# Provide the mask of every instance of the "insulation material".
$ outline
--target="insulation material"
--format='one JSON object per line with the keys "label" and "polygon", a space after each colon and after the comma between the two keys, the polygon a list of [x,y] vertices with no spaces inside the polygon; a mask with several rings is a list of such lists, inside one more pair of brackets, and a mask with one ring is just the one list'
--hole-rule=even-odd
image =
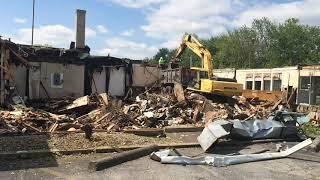
{"label": "insulation material", "polygon": [[170,150],[166,150],[155,152],[150,155],[150,158],[156,161],[159,161],[164,164],[170,164],[193,165],[209,165],[217,167],[221,167],[238,164],[253,162],[257,161],[270,160],[275,159],[284,158],[309,145],[312,143],[312,139],[308,139],[296,145],[291,148],[281,152],[271,153],[252,154],[234,155],[225,155],[213,154],[209,154],[205,156],[199,157],[194,158],[186,156],[170,156]]}

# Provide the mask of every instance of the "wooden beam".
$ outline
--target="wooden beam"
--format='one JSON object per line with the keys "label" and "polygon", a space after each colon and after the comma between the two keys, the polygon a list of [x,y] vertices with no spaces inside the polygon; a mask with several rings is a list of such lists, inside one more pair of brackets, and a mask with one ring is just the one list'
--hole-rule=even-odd
{"label": "wooden beam", "polygon": [[100,159],[95,161],[91,161],[89,164],[89,170],[93,171],[97,171],[105,169],[122,163],[140,158],[141,157],[146,156],[150,154],[155,151],[157,151],[159,150],[159,146],[155,145],[151,145],[151,146],[144,147],[128,151],[116,154],[106,158]]}

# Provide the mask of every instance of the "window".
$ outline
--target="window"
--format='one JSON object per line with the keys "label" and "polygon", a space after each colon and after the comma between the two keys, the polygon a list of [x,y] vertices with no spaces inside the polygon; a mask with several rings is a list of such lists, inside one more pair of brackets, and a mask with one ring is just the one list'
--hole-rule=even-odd
{"label": "window", "polygon": [[246,81],[246,89],[252,90],[253,82],[251,81]]}
{"label": "window", "polygon": [[281,91],[281,89],[282,81],[280,80],[273,80],[273,91]]}
{"label": "window", "polygon": [[261,81],[255,81],[255,90],[261,90]]}
{"label": "window", "polygon": [[310,77],[300,77],[300,89],[303,90],[308,90],[310,85]]}
{"label": "window", "polygon": [[271,81],[269,80],[264,80],[264,85],[263,90],[271,91],[270,90]]}
{"label": "window", "polygon": [[51,87],[54,88],[63,88],[63,73],[52,73],[51,76]]}
{"label": "window", "polygon": [[200,78],[203,79],[208,79],[208,72],[204,71],[200,71]]}

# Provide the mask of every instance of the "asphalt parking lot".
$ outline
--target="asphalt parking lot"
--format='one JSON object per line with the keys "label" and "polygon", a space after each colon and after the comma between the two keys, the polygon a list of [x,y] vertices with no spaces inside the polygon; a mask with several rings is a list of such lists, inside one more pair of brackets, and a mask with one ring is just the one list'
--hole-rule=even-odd
{"label": "asphalt parking lot", "polygon": [[[176,165],[168,165],[157,162],[145,157],[118,165],[101,171],[91,172],[88,169],[88,161],[113,155],[112,153],[106,154],[93,154],[81,155],[61,156],[43,157],[27,159],[2,160],[0,175],[0,179],[74,179],[153,179],[151,180],[160,179],[168,180],[173,179],[291,179],[320,179],[320,153],[312,153],[305,150],[301,150],[288,158],[273,160],[248,163],[219,168],[215,167],[199,165],[188,166]],[[225,147],[227,148],[219,147],[216,153],[230,153],[235,152],[246,153],[250,153],[264,149],[274,149],[275,143],[267,143],[265,144],[258,144],[242,147],[240,151],[235,148]],[[199,148],[187,148],[178,150],[181,154],[190,156],[197,155],[203,151]]]}

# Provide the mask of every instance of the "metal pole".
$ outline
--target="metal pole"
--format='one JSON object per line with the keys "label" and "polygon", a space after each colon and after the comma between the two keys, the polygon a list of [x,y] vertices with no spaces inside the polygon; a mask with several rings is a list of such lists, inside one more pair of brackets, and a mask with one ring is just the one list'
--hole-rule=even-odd
{"label": "metal pole", "polygon": [[32,37],[31,44],[33,47],[34,35],[34,21],[35,7],[35,0],[33,0],[33,10],[32,14],[33,12],[32,17]]}
{"label": "metal pole", "polygon": [[[4,75],[3,70],[4,72],[3,68],[0,69],[0,104],[3,104],[4,102]],[[1,43],[0,62],[1,67],[2,67],[3,67],[5,55],[5,52],[4,43]]]}
{"label": "metal pole", "polygon": [[308,85],[309,93],[309,105],[311,105],[311,97],[312,93],[311,95],[312,91],[311,93],[312,89],[312,77],[310,72],[309,77],[309,87]]}

